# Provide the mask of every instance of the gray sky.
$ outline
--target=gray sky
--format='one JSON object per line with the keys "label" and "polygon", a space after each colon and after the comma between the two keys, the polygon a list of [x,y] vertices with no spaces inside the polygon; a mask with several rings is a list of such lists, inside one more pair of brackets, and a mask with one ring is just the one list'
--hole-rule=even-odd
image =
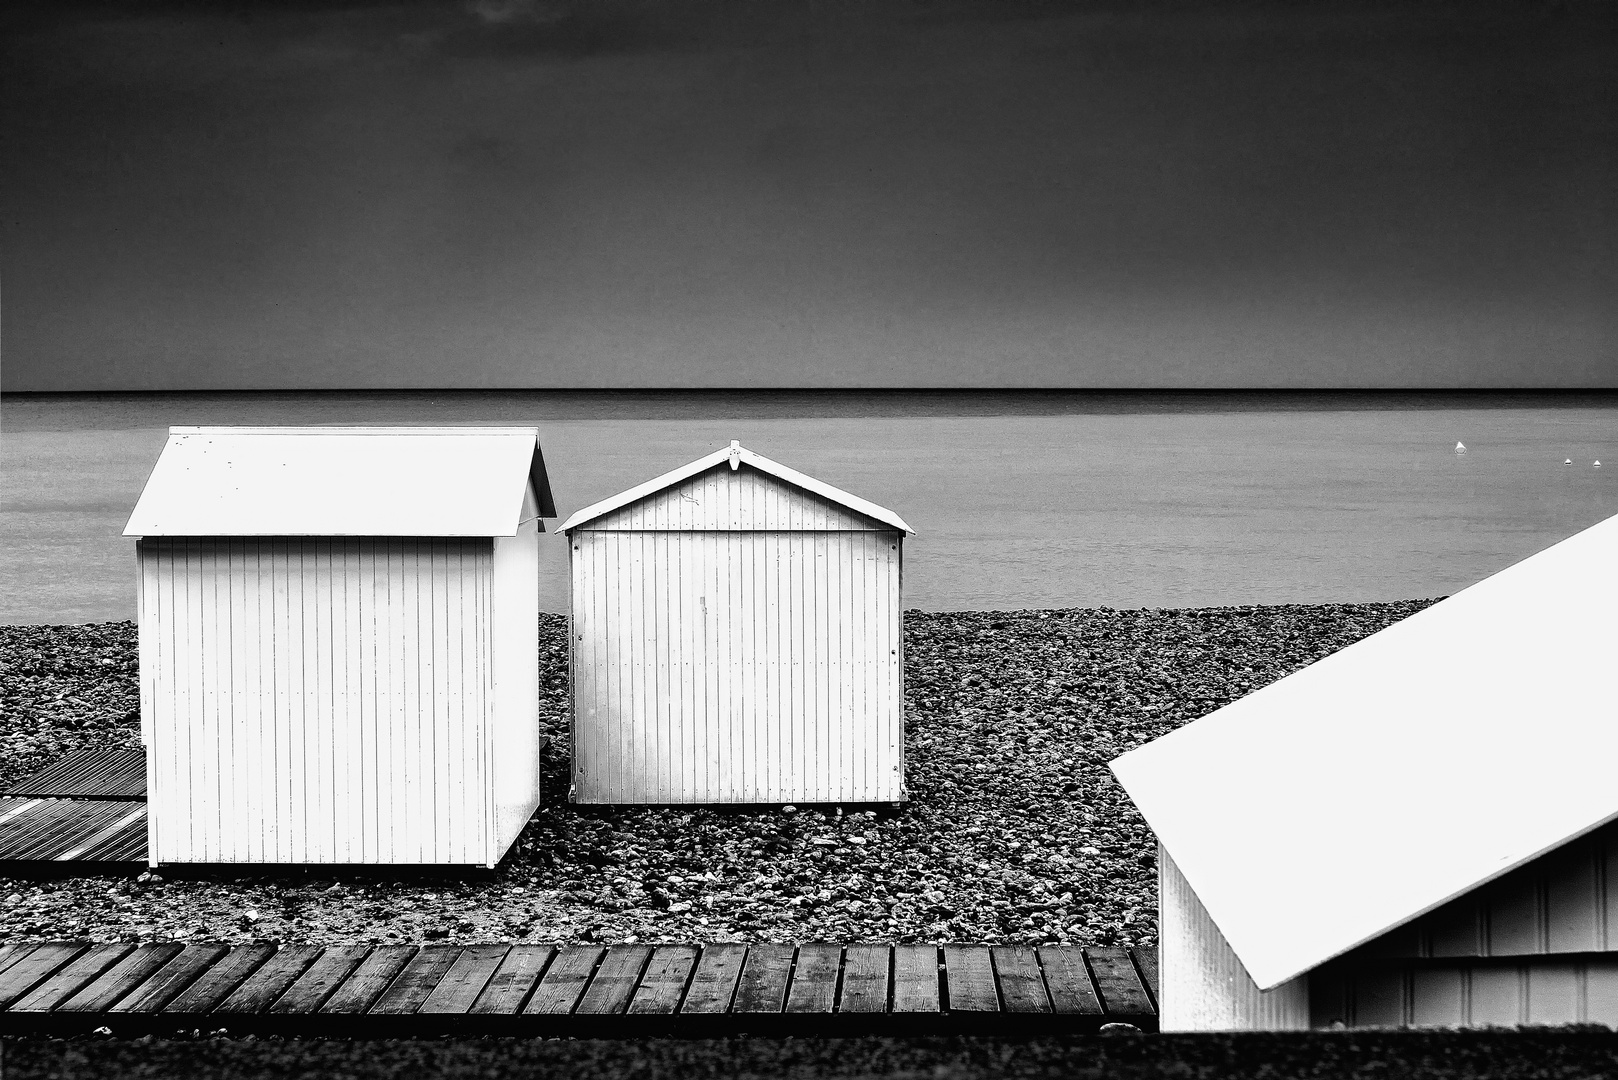
{"label": "gray sky", "polygon": [[1465,4],[1044,3],[1001,0],[478,0],[468,4],[40,7],[0,28],[0,276],[6,390],[392,387],[819,386],[1333,387],[1618,386],[1618,8],[1598,0]]}

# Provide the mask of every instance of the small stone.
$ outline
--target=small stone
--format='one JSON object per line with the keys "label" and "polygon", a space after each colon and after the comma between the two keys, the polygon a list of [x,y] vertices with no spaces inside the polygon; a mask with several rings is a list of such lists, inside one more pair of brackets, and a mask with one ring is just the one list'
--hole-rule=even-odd
{"label": "small stone", "polygon": [[1142,1033],[1140,1028],[1133,1024],[1118,1022],[1109,1022],[1101,1026],[1099,1030],[1102,1035],[1137,1035]]}
{"label": "small stone", "polygon": [[789,816],[797,812],[796,805],[788,804],[782,807],[782,813]]}

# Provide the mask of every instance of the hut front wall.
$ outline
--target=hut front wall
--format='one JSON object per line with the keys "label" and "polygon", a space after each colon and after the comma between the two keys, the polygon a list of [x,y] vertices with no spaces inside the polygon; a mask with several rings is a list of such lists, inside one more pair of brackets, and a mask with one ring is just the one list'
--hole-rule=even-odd
{"label": "hut front wall", "polygon": [[[572,537],[575,798],[584,803],[888,802],[902,798],[900,533],[862,528],[857,531],[646,531],[576,530]],[[762,509],[748,519],[764,524],[782,522]]]}
{"label": "hut front wall", "polygon": [[1160,1029],[1164,1031],[1267,1030],[1305,1029],[1310,1023],[1311,987],[1307,976],[1300,976],[1265,992],[1256,985],[1165,848],[1158,845],[1160,900]]}
{"label": "hut front wall", "polygon": [[424,539],[144,539],[138,544],[142,698],[147,740],[151,863],[364,863],[483,864],[489,860],[485,722],[489,696],[491,541]]}

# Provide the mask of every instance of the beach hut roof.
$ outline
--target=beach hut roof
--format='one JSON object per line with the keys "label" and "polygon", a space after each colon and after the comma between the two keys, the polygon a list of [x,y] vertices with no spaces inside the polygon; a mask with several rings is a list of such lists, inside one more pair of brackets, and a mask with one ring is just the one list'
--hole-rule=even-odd
{"label": "beach hut roof", "polygon": [[508,536],[518,531],[526,483],[533,483],[541,517],[554,517],[556,513],[535,427],[174,427],[123,533],[127,536]]}
{"label": "beach hut roof", "polygon": [[1269,990],[1617,817],[1618,701],[1612,678],[1618,633],[1618,516],[1569,538],[1357,643],[1115,760],[1111,767],[1260,989]]}
{"label": "beach hut roof", "polygon": [[562,532],[568,532],[584,524],[642,500],[709,470],[727,465],[735,470],[745,465],[832,502],[909,534],[915,532],[896,513],[760,455],[733,441],[728,446],[612,497],[579,510],[562,524]]}

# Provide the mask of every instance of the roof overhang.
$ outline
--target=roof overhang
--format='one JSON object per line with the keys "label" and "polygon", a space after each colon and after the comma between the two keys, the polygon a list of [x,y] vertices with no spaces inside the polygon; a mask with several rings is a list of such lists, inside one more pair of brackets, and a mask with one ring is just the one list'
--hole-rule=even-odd
{"label": "roof overhang", "polygon": [[1274,988],[1618,817],[1612,762],[1618,759],[1618,700],[1612,676],[1618,638],[1618,517],[1613,517],[1112,762],[1114,771],[1260,989]]}
{"label": "roof overhang", "polygon": [[556,510],[535,427],[174,427],[125,529],[125,536],[514,536],[520,522],[525,487],[532,485],[540,517],[555,517]]}

